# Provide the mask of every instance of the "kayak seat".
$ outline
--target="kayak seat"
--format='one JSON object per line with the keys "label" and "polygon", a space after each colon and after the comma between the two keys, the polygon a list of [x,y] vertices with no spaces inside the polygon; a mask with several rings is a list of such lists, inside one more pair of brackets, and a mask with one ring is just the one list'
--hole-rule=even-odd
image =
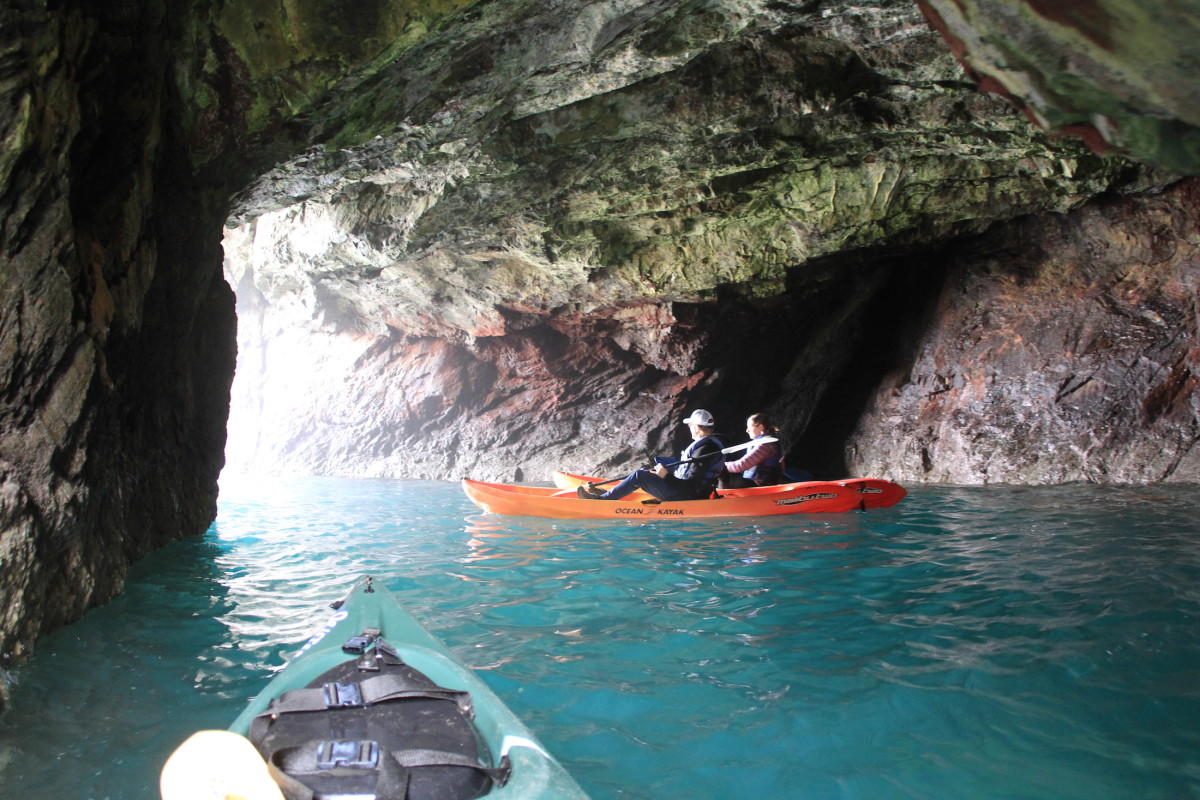
{"label": "kayak seat", "polygon": [[404,663],[381,641],[371,652],[348,660],[323,673],[304,688],[283,692],[251,725],[249,738],[259,751],[288,800],[321,800],[327,798],[374,800],[473,800],[506,780],[506,765],[491,769],[491,756],[474,726],[469,693],[443,688],[423,673]]}

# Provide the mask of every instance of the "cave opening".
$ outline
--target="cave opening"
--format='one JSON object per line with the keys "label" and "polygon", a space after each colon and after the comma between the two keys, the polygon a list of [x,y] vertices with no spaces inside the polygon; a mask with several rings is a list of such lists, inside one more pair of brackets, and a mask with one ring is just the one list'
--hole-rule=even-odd
{"label": "cave opening", "polygon": [[927,325],[948,270],[950,243],[943,243],[931,248],[857,252],[816,259],[792,271],[785,292],[769,298],[746,297],[742,286],[723,290],[711,311],[711,336],[703,358],[716,379],[697,398],[720,410],[723,429],[738,442],[743,419],[764,410],[781,429],[787,465],[811,473],[816,480],[834,480],[851,475],[846,448],[863,415],[888,376],[906,374],[912,363],[916,344]]}
{"label": "cave opening", "polygon": [[847,445],[881,388],[907,379],[921,336],[927,329],[950,266],[949,243],[944,243],[929,250],[890,255],[879,259],[875,267],[882,275],[881,285],[866,301],[857,319],[848,354],[830,376],[828,385],[813,408],[810,422],[791,442],[791,450],[817,479],[836,479],[851,475]]}

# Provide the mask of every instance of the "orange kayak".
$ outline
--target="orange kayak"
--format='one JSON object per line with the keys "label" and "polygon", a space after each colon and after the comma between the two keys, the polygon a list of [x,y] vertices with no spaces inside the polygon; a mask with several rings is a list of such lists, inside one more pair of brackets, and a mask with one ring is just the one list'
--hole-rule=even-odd
{"label": "orange kayak", "polygon": [[632,494],[618,501],[580,499],[568,488],[537,487],[464,480],[462,486],[469,499],[486,512],[502,515],[557,518],[622,519],[745,517],[805,513],[833,513],[893,506],[905,497],[906,489],[887,480],[855,478],[838,481],[816,481],[720,492],[720,498],[688,501],[661,501]]}
{"label": "orange kayak", "polygon": [[[585,483],[603,483],[607,479],[574,474],[562,471],[555,471],[552,476],[552,480],[559,489],[573,489]],[[771,492],[778,489],[777,486],[758,486],[735,489],[719,489],[718,494],[722,497],[731,497],[752,496],[758,494]],[[626,498],[643,500],[651,497],[642,490],[636,490]],[[885,504],[887,506],[893,505],[905,496],[902,494],[894,500]],[[616,482],[609,481],[601,489],[611,488]],[[804,485],[822,485],[829,482],[809,482]],[[867,507],[886,507],[869,503]],[[851,481],[865,479],[845,479]],[[785,485],[800,485],[794,483]]]}

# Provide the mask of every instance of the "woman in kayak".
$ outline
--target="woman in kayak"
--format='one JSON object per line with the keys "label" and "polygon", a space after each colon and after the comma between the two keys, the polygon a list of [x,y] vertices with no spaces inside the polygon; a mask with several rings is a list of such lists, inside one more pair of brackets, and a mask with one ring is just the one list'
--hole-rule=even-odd
{"label": "woman in kayak", "polygon": [[[772,441],[753,445],[745,455],[736,461],[724,462],[721,466],[720,482],[722,487],[730,489],[774,485],[783,482],[784,465],[781,447],[776,441]],[[752,441],[766,436],[777,437],[779,430],[764,413],[756,413],[747,418],[746,431]]]}
{"label": "woman in kayak", "polygon": [[724,443],[714,434],[715,420],[710,412],[698,408],[683,422],[689,426],[693,441],[681,454],[678,465],[670,472],[665,464],[670,463],[671,459],[660,457],[653,470],[637,469],[608,491],[602,492],[590,484],[581,485],[577,490],[578,497],[586,499],[618,500],[640,488],[659,500],[672,501],[703,499],[711,496],[717,484],[717,477],[724,463]]}

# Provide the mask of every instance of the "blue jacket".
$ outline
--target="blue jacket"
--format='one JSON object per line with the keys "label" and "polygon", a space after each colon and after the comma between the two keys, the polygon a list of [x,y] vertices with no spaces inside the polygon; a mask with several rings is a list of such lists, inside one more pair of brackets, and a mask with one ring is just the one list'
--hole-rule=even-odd
{"label": "blue jacket", "polygon": [[725,446],[716,435],[709,435],[693,441],[681,454],[680,460],[700,459],[676,466],[672,476],[675,480],[687,484],[688,490],[698,498],[708,497],[716,487],[717,480],[724,463],[724,456],[722,452]]}

